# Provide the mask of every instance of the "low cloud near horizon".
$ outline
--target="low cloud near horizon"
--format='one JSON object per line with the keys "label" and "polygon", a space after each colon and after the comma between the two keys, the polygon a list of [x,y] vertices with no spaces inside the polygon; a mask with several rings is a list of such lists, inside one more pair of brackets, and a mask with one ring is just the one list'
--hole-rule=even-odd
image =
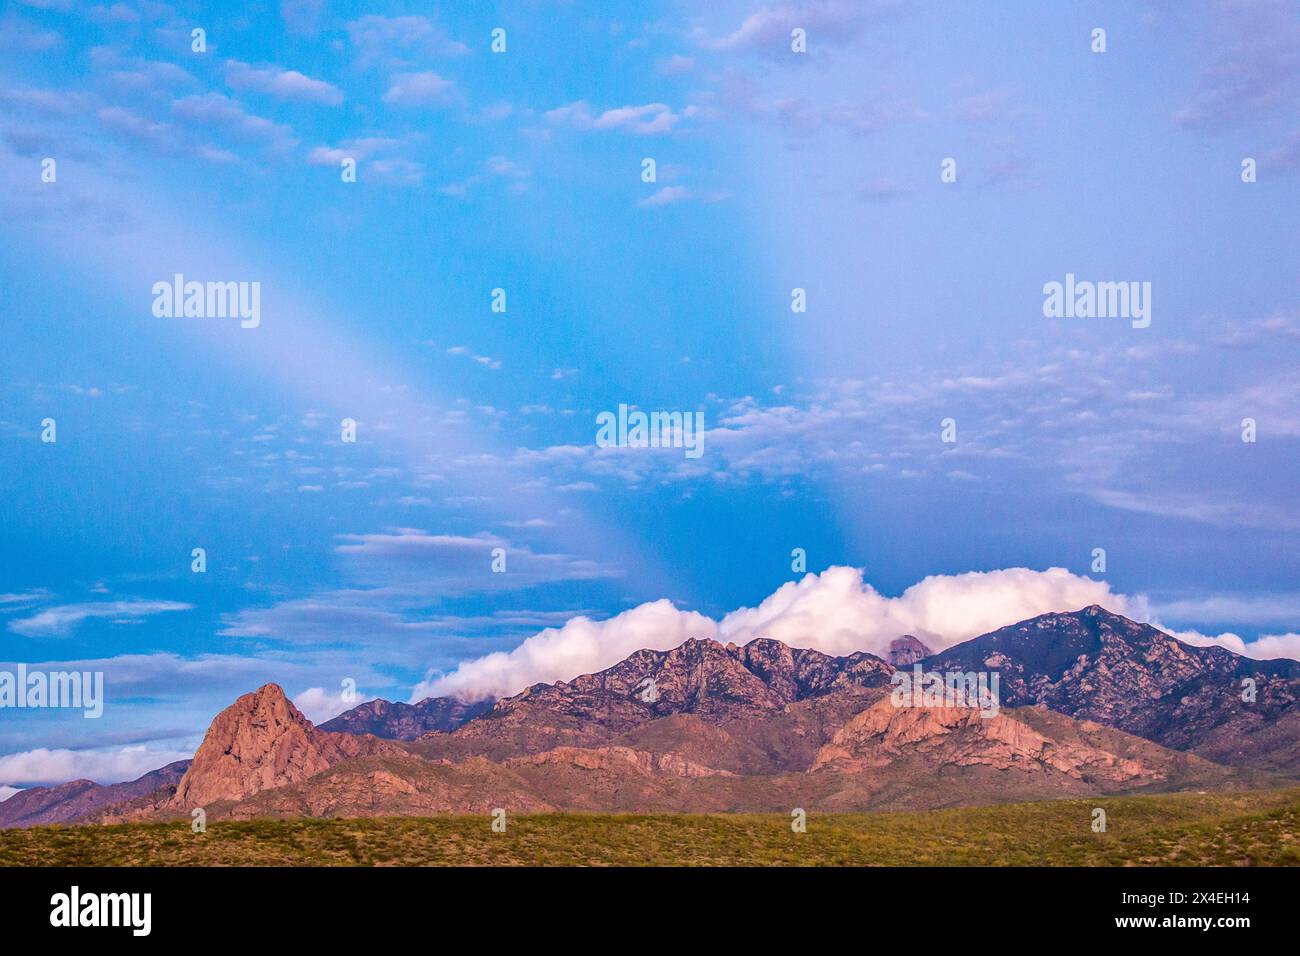
{"label": "low cloud near horizon", "polygon": [[59,784],[78,779],[87,779],[103,784],[132,780],[175,761],[188,759],[193,755],[189,751],[170,749],[154,749],[143,746],[129,746],[110,750],[82,750],[42,748],[0,756],[0,781],[8,786],[17,785],[31,786]]}

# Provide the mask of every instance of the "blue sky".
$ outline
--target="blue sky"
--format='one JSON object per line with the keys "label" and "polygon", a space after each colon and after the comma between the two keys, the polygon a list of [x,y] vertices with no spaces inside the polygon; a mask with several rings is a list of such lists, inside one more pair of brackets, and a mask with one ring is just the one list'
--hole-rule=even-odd
{"label": "blue sky", "polygon": [[[26,0],[0,13],[0,257],[6,332],[1,364],[0,662],[105,671],[109,700],[99,721],[61,710],[0,712],[0,785],[130,776],[193,749],[212,714],[238,694],[276,679],[316,718],[337,711],[344,678],[368,700],[571,676],[631,646],[759,626],[809,644],[871,648],[890,627],[914,627],[941,644],[967,632],[944,607],[984,622],[1094,596],[1197,639],[1295,656],[1299,643],[1300,313],[1300,4],[1283,2],[1010,4],[898,2],[449,4],[366,5],[317,0],[252,5]],[[705,453],[595,446],[595,415],[618,406],[704,412]],[[260,282],[261,322],[153,316],[151,286],[179,272],[192,279]],[[1043,285],[1065,278],[1152,283],[1152,323],[1043,317]],[[849,566],[857,576],[807,579],[791,567],[791,549],[805,548],[808,573]],[[808,53],[790,52],[791,28],[807,30]],[[190,573],[193,547],[207,549],[207,573]],[[359,423],[356,444],[340,442],[341,419]],[[342,182],[340,159],[357,160],[357,183]],[[57,443],[41,442],[43,418],[57,420]],[[790,311],[793,288],[807,290],[807,312]],[[957,442],[940,441],[942,419],[956,420]],[[957,182],[940,181],[944,158],[956,159]],[[1257,442],[1240,440],[1245,417],[1257,420]],[[1095,547],[1107,551],[1106,573],[1090,570]],[[206,30],[206,52],[191,51],[193,28]],[[959,576],[1024,568],[1028,577]],[[1006,599],[1010,581],[1033,600]]]}

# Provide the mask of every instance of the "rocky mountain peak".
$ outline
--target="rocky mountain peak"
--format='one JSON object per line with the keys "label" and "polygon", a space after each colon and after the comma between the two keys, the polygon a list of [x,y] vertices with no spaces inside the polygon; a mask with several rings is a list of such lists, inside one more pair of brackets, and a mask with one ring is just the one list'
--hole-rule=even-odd
{"label": "rocky mountain peak", "polygon": [[894,667],[909,667],[913,664],[929,656],[933,653],[928,646],[913,635],[905,634],[891,641],[886,657],[887,661]]}
{"label": "rocky mountain peak", "polygon": [[[1300,766],[1300,752],[1288,744],[1290,728],[1300,722],[1300,663],[1291,660],[1253,661],[1222,648],[1191,646],[1160,630],[1093,605],[1075,612],[1045,614],[986,634],[942,652],[927,663],[935,670],[997,671],[1003,706],[1041,705],[1075,718],[1093,721],[1232,765],[1253,762],[1273,770]],[[1249,678],[1257,690],[1254,700],[1243,699],[1243,680]]]}
{"label": "rocky mountain peak", "polygon": [[329,733],[316,728],[292,703],[278,684],[266,684],[249,694],[245,694],[215,717],[169,805],[184,809],[223,800],[238,800],[265,789],[301,781],[343,760],[390,746],[371,737]]}

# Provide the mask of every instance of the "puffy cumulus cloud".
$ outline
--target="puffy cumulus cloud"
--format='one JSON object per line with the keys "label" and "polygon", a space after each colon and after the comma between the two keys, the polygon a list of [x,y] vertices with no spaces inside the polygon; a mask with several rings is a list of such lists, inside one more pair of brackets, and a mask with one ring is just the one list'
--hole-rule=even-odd
{"label": "puffy cumulus cloud", "polygon": [[547,628],[509,652],[498,652],[459,665],[452,673],[417,685],[410,700],[416,702],[430,696],[453,696],[467,701],[512,695],[537,682],[553,683],[612,666],[639,649],[669,650],[692,638],[717,637],[717,622],[696,612],[679,610],[666,598],[638,606],[601,622],[584,616],[575,617],[559,628]]}
{"label": "puffy cumulus cloud", "polygon": [[360,698],[353,698],[350,702],[343,699],[343,691],[333,692],[320,687],[312,687],[295,696],[291,701],[313,724],[320,724],[350,709],[360,702]]}
{"label": "puffy cumulus cloud", "polygon": [[936,650],[1043,613],[1073,611],[1096,603],[1118,613],[1144,616],[1145,601],[1113,593],[1108,585],[1055,567],[1042,571],[1020,568],[925,578],[897,597],[883,596],[863,580],[860,569],[834,567],[782,586],[756,607],[734,610],[719,623],[696,612],[679,610],[666,599],[644,604],[602,622],[579,616],[558,628],[547,628],[509,652],[499,652],[459,665],[454,672],[419,684],[411,697],[413,702],[428,696],[453,696],[467,700],[514,695],[533,683],[566,680],[612,666],[640,648],[669,650],[689,638],[710,638],[742,644],[759,637],[771,637],[792,645],[839,655],[860,651],[884,654],[891,639],[912,632]]}
{"label": "puffy cumulus cloud", "polygon": [[1179,631],[1161,627],[1179,640],[1195,646],[1221,646],[1234,653],[1257,660],[1270,660],[1282,658],[1300,660],[1300,633],[1291,633],[1261,636],[1255,640],[1247,642],[1239,635],[1233,632],[1225,632],[1215,635],[1207,635],[1195,630]]}
{"label": "puffy cumulus cloud", "polygon": [[1264,635],[1256,640],[1245,644],[1244,655],[1256,659],[1265,660],[1279,658],[1288,658],[1300,661],[1300,633],[1289,632],[1284,634],[1272,635]]}
{"label": "puffy cumulus cloud", "polygon": [[82,750],[42,748],[0,756],[0,780],[9,785],[24,785],[31,786],[57,784],[76,779],[88,779],[104,784],[133,780],[146,773],[176,761],[190,758],[191,752],[168,749],[151,749],[144,746],[131,746],[113,750]]}
{"label": "puffy cumulus cloud", "polygon": [[834,566],[819,575],[809,574],[797,582],[788,582],[757,606],[732,612],[723,619],[719,632],[727,639],[741,644],[758,637],[771,637],[796,647],[808,647],[839,656],[861,650],[882,656],[893,639],[907,632],[915,635],[936,651],[1007,625],[1045,613],[1076,610],[1096,603],[1118,613],[1141,613],[1144,603],[1111,592],[1109,585],[1056,567],[1042,571],[1020,568],[927,577],[894,598],[883,596],[863,580],[860,570]]}
{"label": "puffy cumulus cloud", "polygon": [[1207,635],[1195,630],[1178,631],[1167,628],[1163,628],[1182,642],[1195,646],[1221,646],[1237,654],[1245,655],[1245,641],[1238,634],[1231,632],[1226,632],[1216,635]]}

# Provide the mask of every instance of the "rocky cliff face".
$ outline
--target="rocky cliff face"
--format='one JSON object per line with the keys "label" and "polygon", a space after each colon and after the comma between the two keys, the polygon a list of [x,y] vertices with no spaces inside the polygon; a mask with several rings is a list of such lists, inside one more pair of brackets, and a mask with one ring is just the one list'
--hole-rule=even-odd
{"label": "rocky cliff face", "polygon": [[[1218,647],[1191,647],[1153,627],[1134,622],[1094,605],[1076,613],[1045,615],[1001,629],[956,646],[925,662],[929,670],[998,671],[1003,706],[1042,705],[1056,712],[1117,728],[1178,750],[1188,750],[1218,762],[1289,772],[1300,771],[1300,707],[1300,661],[1253,661]],[[1257,697],[1252,703],[1242,700],[1244,678],[1253,680]]]}
{"label": "rocky cliff face", "polygon": [[1080,741],[1054,740],[1007,712],[984,718],[977,709],[960,707],[895,707],[887,697],[850,720],[818,754],[811,770],[858,771],[886,767],[902,758],[921,758],[937,771],[944,766],[982,766],[1001,771],[1030,774],[1056,772],[1078,779],[1103,777],[1116,783],[1145,777],[1152,781],[1164,778],[1159,766],[1145,766],[1141,761],[1111,753],[1103,747]]}
{"label": "rocky cliff face", "polygon": [[201,807],[223,800],[238,800],[262,791],[302,781],[342,761],[375,753],[404,753],[393,745],[373,737],[329,733],[318,729],[291,703],[278,685],[269,684],[241,697],[215,718],[168,806],[174,809]]}
{"label": "rocky cliff face", "polygon": [[450,698],[428,698],[414,705],[377,699],[360,705],[320,725],[322,731],[358,734],[369,734],[386,739],[413,740],[427,733],[451,731],[491,708],[492,701],[466,703]]}

